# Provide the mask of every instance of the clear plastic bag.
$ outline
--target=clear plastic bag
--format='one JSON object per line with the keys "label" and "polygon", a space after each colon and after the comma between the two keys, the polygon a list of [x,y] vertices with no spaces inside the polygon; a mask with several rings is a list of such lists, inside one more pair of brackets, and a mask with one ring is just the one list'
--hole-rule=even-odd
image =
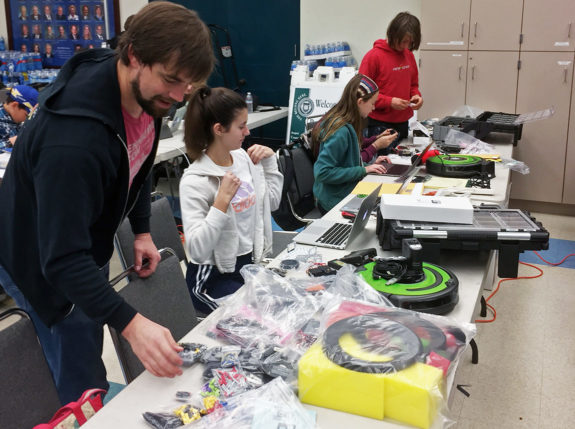
{"label": "clear plastic bag", "polygon": [[448,145],[460,146],[462,154],[492,154],[497,153],[493,145],[491,145],[480,140],[471,135],[457,130],[451,129],[446,136],[445,143]]}
{"label": "clear plastic bag", "polygon": [[460,106],[453,112],[451,116],[460,117],[464,117],[475,118],[485,111],[484,110],[479,108],[467,105],[463,105],[461,106]]}
{"label": "clear plastic bag", "polygon": [[316,428],[315,416],[304,408],[290,388],[281,378],[277,378],[269,383],[257,389],[230,398],[223,407],[204,417],[200,420],[183,427],[198,429],[226,428],[245,429],[263,429],[283,427],[293,429],[309,429]]}
{"label": "clear plastic bag", "polygon": [[323,313],[318,341],[303,355],[298,364],[298,387],[300,400],[305,403],[377,419],[389,418],[424,429],[441,427],[448,422],[446,380],[456,368],[459,358],[475,333],[474,325],[457,323],[444,317],[350,300],[333,300]]}
{"label": "clear plastic bag", "polygon": [[530,170],[528,166],[528,165],[521,161],[516,160],[511,158],[503,158],[501,159],[502,165],[503,165],[511,170],[516,171],[522,174],[529,174]]}

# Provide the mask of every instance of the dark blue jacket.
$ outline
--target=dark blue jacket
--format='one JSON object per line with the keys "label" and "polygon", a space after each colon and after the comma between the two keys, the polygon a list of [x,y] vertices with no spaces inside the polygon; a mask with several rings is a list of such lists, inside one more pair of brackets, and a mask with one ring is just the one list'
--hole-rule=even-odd
{"label": "dark blue jacket", "polygon": [[128,212],[134,233],[149,232],[150,198],[149,173],[152,167],[158,143],[159,121],[156,121],[156,135],[152,151],[128,190],[129,165],[115,57],[112,50],[95,49],[74,55],[65,65],[54,83],[40,93],[39,107],[20,133],[0,188],[0,262],[48,327],[62,319],[77,304],[88,316],[101,323],[108,323],[121,332],[137,312],[113,290],[100,268],[108,262],[113,252],[113,235]]}

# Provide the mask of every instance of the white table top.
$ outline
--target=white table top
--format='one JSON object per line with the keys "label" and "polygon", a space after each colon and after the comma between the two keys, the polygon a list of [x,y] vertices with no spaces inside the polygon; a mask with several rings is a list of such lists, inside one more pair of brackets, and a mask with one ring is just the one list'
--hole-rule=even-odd
{"label": "white table top", "polygon": [[[184,133],[182,124],[172,137],[160,140],[154,164],[185,154],[185,145],[183,139]],[[277,110],[262,112],[258,111],[248,114],[248,120],[247,125],[250,130],[257,128],[285,117],[288,115],[288,107],[281,107]]]}
{"label": "white table top", "polygon": [[[197,365],[184,370],[184,375],[171,379],[157,378],[146,371],[123,390],[108,404],[83,426],[87,429],[117,427],[148,428],[141,415],[145,411],[158,412],[174,409],[181,404],[173,399],[176,392],[180,390],[195,392],[200,391],[203,366]],[[491,285],[492,281],[489,268],[493,259],[493,252],[472,252],[442,251],[439,264],[453,272],[459,280],[459,301],[455,308],[446,316],[460,322],[472,322],[477,314],[476,310],[483,288]],[[317,427],[326,428],[372,428],[383,429],[408,427],[402,424],[386,421],[382,421],[304,404],[306,408],[315,410],[317,414]],[[388,252],[381,250],[375,234],[376,223],[373,215],[365,229],[344,251],[324,248],[318,248],[326,261],[339,257],[353,250],[372,247],[376,248],[381,256],[398,255],[399,251]],[[506,202],[508,194],[509,171],[505,168],[499,165],[496,169],[497,179],[491,182],[495,192],[494,199]],[[197,327],[184,337],[182,341],[203,343],[210,347],[218,344],[215,340],[205,337]],[[351,194],[327,214],[326,218],[341,220],[338,207],[352,197]],[[511,145],[498,147],[503,157],[510,157],[512,149]],[[269,266],[277,266],[280,260],[290,256],[285,249]],[[389,178],[369,176],[368,180],[389,180]],[[218,309],[208,318],[218,318]],[[453,379],[447,381],[450,387]]]}

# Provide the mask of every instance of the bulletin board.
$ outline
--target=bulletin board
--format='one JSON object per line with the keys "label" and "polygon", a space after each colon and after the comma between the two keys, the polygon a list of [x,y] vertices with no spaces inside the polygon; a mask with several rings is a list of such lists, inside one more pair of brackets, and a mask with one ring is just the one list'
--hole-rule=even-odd
{"label": "bulletin board", "polygon": [[118,0],[5,0],[8,34],[8,45],[11,50],[26,52],[37,52],[41,54],[44,67],[58,67],[62,65],[78,50],[99,47],[119,32],[119,9]]}

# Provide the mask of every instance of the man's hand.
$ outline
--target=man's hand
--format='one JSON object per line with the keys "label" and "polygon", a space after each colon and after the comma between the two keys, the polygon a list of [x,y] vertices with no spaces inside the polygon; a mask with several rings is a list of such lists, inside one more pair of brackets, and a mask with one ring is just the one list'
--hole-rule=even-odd
{"label": "man's hand", "polygon": [[417,110],[420,109],[423,103],[423,101],[422,97],[418,95],[413,95],[410,100],[411,106],[413,110]]}
{"label": "man's hand", "polygon": [[[161,258],[161,257],[153,241],[150,233],[144,233],[140,234],[136,234],[134,242],[134,269],[138,276],[144,278],[150,276],[155,270]],[[144,258],[148,260],[148,264],[146,267],[142,267]]]}
{"label": "man's hand", "polygon": [[183,362],[177,353],[183,350],[182,347],[178,346],[168,329],[151,321],[138,313],[123,330],[122,334],[130,344],[133,351],[146,369],[154,375],[160,377],[172,377],[182,374],[181,366]]}
{"label": "man's hand", "polygon": [[391,101],[391,107],[396,110],[404,110],[409,107],[410,101],[395,97],[393,97]]}
{"label": "man's hand", "polygon": [[17,138],[17,136],[13,136],[8,139],[10,146],[12,146],[13,147]]}
{"label": "man's hand", "polygon": [[272,149],[266,146],[254,144],[248,148],[247,152],[251,159],[254,164],[258,164],[262,159],[267,158],[274,155],[274,153]]}

